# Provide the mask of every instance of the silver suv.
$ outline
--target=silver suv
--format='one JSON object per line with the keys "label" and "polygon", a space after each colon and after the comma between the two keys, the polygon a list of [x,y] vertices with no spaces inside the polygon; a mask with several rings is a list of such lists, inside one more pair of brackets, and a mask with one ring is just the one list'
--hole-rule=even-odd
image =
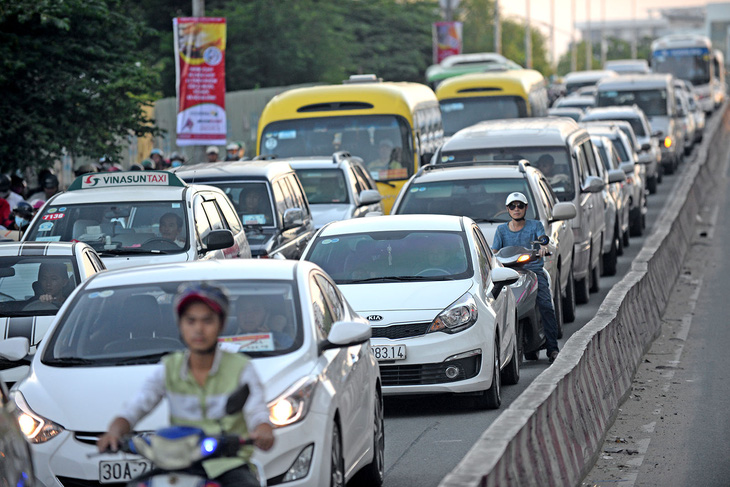
{"label": "silver suv", "polygon": [[563,321],[572,322],[575,317],[575,296],[571,273],[574,234],[564,222],[577,215],[573,203],[560,203],[543,174],[525,161],[497,161],[444,164],[431,164],[423,167],[404,186],[397,198],[391,214],[446,214],[469,217],[476,222],[491,247],[498,226],[511,220],[504,204],[507,197],[512,192],[522,192],[529,200],[527,218],[541,221],[550,239],[549,248],[554,254],[545,258],[544,266],[550,277],[559,329]]}
{"label": "silver suv", "polygon": [[631,106],[616,106],[595,108],[587,110],[580,122],[601,121],[627,121],[631,126],[638,143],[637,149],[638,163],[645,166],[646,184],[651,194],[656,193],[659,174],[659,164],[661,160],[661,152],[657,138],[652,136],[648,120],[643,111],[637,105]]}
{"label": "silver suv", "polygon": [[605,226],[604,201],[602,193],[605,183],[600,174],[589,134],[574,121],[566,118],[531,118],[481,122],[458,132],[440,148],[433,158],[436,163],[516,160],[525,159],[544,173],[559,201],[574,203],[578,215],[571,221],[574,237],[573,263],[572,270],[575,281],[576,303],[588,302],[590,292],[599,291]]}

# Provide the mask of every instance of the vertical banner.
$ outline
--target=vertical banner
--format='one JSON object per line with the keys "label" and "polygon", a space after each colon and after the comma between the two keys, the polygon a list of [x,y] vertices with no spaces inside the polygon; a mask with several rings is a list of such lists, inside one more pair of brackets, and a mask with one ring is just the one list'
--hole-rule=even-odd
{"label": "vertical banner", "polygon": [[177,106],[177,146],[202,145],[222,145],[226,143],[227,123],[225,109],[225,66],[226,22],[225,18],[173,18],[173,24],[175,48]]}
{"label": "vertical banner", "polygon": [[439,22],[433,23],[432,35],[433,41],[433,63],[437,64],[450,55],[460,54],[462,50],[462,22],[449,21],[447,22]]}

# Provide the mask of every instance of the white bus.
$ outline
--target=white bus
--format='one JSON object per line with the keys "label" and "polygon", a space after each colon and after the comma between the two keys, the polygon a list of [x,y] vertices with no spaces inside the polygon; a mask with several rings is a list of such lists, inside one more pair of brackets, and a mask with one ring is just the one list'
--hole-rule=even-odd
{"label": "white bus", "polygon": [[653,72],[672,74],[677,78],[689,81],[694,85],[698,95],[700,105],[705,112],[710,112],[719,104],[717,100],[722,98],[724,91],[724,81],[721,86],[715,71],[714,52],[709,38],[697,35],[669,35],[656,39],[651,46],[651,67]]}

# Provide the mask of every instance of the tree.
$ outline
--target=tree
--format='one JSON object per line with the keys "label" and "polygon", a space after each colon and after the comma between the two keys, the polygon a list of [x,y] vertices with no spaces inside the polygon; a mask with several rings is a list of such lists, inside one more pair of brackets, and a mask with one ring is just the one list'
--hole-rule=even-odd
{"label": "tree", "polygon": [[135,49],[138,38],[145,33],[121,9],[119,0],[2,0],[0,4],[0,91],[0,110],[3,114],[3,125],[0,131],[0,170],[5,171],[23,165],[48,167],[65,152],[73,156],[98,157],[102,154],[114,155],[119,152],[114,142],[131,133],[141,135],[157,132],[144,115],[143,107],[154,100],[153,88],[157,80],[146,59],[139,56]]}

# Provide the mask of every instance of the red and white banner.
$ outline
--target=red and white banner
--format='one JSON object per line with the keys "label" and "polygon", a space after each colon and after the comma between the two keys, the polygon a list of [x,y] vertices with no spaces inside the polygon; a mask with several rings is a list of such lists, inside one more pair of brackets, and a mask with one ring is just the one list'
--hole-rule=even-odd
{"label": "red and white banner", "polygon": [[437,22],[433,24],[432,34],[433,42],[433,63],[437,64],[450,55],[460,54],[462,50],[462,22],[448,21],[450,22]]}
{"label": "red and white banner", "polygon": [[225,18],[173,18],[173,24],[176,54],[177,122],[177,146],[197,145],[222,145],[226,143],[227,124],[225,109],[225,68],[226,22]]}

